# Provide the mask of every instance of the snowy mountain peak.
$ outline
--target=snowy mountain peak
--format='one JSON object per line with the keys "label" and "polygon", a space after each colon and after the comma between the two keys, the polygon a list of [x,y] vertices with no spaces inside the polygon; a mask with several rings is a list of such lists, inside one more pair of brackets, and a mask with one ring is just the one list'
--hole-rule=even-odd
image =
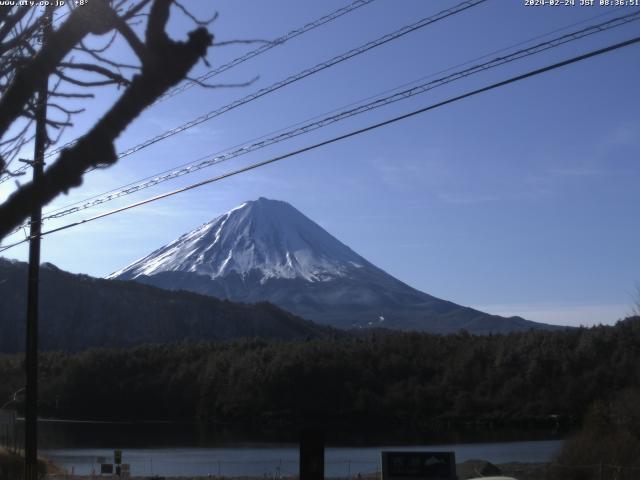
{"label": "snowy mountain peak", "polygon": [[451,333],[464,328],[475,333],[518,331],[548,327],[518,318],[497,317],[435,297],[411,287],[368,262],[286,202],[259,198],[234,208],[110,276],[122,280],[133,280],[169,290],[184,290],[238,302],[250,303],[267,301],[303,318],[341,328],[381,328]]}
{"label": "snowy mountain peak", "polygon": [[262,282],[275,278],[293,279],[298,278],[313,282],[320,282],[348,276],[349,272],[370,264],[288,203],[261,197],[257,200],[245,202],[166,245],[121,270],[111,274],[108,278],[134,279],[143,275],[149,276],[168,271],[196,273],[214,279],[236,273],[243,278],[257,274]]}

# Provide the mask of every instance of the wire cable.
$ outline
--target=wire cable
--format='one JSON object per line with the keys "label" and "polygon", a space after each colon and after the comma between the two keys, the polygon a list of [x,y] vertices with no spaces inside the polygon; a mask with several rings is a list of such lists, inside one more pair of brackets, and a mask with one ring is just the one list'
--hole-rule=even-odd
{"label": "wire cable", "polygon": [[[340,110],[340,108],[348,108],[357,104],[408,86],[438,75],[469,64],[526,44],[531,42],[585,23],[595,19],[614,14],[616,10],[597,14],[585,19],[528,39],[494,51],[429,75],[368,97],[322,114],[271,133],[250,140],[216,153],[216,155],[240,146],[266,137],[272,134],[277,133],[286,129],[320,117]],[[155,176],[167,173],[172,170],[168,170],[143,178],[131,183],[106,192],[101,193],[76,202],[71,203],[53,210],[50,212],[55,212],[84,202],[85,201],[112,193],[142,181],[151,179]],[[27,163],[12,173],[17,176],[31,167]],[[0,184],[13,177],[8,175],[4,177],[0,177]],[[174,168],[181,168],[188,165],[193,162],[189,162]],[[194,161],[203,160],[209,156],[205,156]],[[625,10],[622,7],[617,10]]]}
{"label": "wire cable", "polygon": [[321,128],[345,119],[424,93],[433,89],[475,74],[558,47],[572,41],[635,21],[640,20],[640,11],[579,30],[491,60],[410,88],[367,103],[312,122],[300,125],[288,130],[280,130],[276,136],[262,137],[252,144],[240,144],[239,148],[230,148],[223,154],[216,153],[211,156],[204,156],[194,161],[123,186],[78,202],[47,212],[42,220],[58,218],[105,203],[176,178],[183,176],[237,157]]}
{"label": "wire cable", "polygon": [[189,81],[170,90],[158,98],[155,103],[157,103],[183,92],[198,84],[198,82],[203,82],[228,70],[277,46],[281,46],[288,41],[307,32],[332,21],[350,12],[370,3],[375,0],[357,0],[347,6],[338,9],[303,26],[290,31],[272,41],[242,55],[198,77],[196,82]]}
{"label": "wire cable", "polygon": [[[507,79],[448,99],[393,118],[358,129],[269,159],[251,164],[241,168],[149,198],[75,222],[43,232],[41,237],[65,230],[150,203],[249,171],[331,144],[374,130],[456,102],[489,91],[594,57],[608,53],[640,42],[640,36],[611,45],[537,69]],[[31,236],[28,238],[0,248],[0,253],[30,240]]]}
{"label": "wire cable", "polygon": [[[204,74],[196,79],[196,81],[189,81],[170,90],[158,98],[154,103],[158,103],[189,89],[200,82],[205,81],[238,65],[268,51],[273,48],[282,45],[290,40],[325,24],[329,23],[346,14],[371,3],[376,0],[355,0],[351,4],[340,8],[300,27],[290,31],[274,40],[244,54]],[[9,175],[0,176],[0,184],[5,182],[13,177],[20,176],[31,167],[25,164],[14,171]],[[71,146],[77,143],[78,139],[75,139],[47,153],[45,159],[58,153],[63,149]],[[69,14],[71,12],[66,12],[57,17],[54,22],[58,21]]]}
{"label": "wire cable", "polygon": [[[159,134],[117,154],[118,159],[128,156],[167,138],[185,131],[234,109],[324,70],[390,42],[422,28],[476,6],[488,0],[465,0],[459,4],[394,31],[342,54],[297,73],[271,85],[200,116],[190,121]],[[74,141],[50,151],[45,158],[51,157],[66,148],[74,144],[78,141]]]}

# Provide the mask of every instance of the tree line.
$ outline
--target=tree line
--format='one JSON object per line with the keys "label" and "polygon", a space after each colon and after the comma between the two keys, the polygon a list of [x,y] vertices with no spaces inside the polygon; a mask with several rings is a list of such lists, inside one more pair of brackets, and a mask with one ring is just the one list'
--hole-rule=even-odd
{"label": "tree line", "polygon": [[[426,428],[434,423],[490,422],[499,425],[530,424],[553,421],[578,422],[594,402],[640,385],[640,317],[633,317],[612,326],[480,336],[467,334],[441,335],[376,331],[355,336],[291,341],[250,339],[222,342],[188,342],[121,349],[97,348],[78,353],[51,352],[40,355],[40,414],[46,417],[105,420],[180,420],[223,424],[292,425],[319,422],[348,427],[375,425],[402,428]],[[23,355],[0,356],[0,399],[7,399],[23,385]]]}

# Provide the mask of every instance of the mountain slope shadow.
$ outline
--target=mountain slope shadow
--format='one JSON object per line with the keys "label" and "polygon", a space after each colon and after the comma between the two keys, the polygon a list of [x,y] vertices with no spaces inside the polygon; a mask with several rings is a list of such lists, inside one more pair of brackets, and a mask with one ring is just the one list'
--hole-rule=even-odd
{"label": "mountain slope shadow", "polygon": [[251,302],[268,301],[307,319],[344,329],[378,327],[439,333],[452,333],[464,329],[474,333],[497,333],[535,329],[553,329],[559,327],[528,321],[516,316],[507,318],[489,314],[434,297],[409,286],[369,262],[286,202],[262,198],[243,204],[186,234],[128,266],[112,274],[108,278],[133,280],[171,290],[187,290],[234,301]]}
{"label": "mountain slope shadow", "polygon": [[[77,350],[99,346],[129,346],[144,343],[163,343],[191,340],[225,340],[243,337],[294,339],[314,338],[335,335],[334,331],[302,319],[266,302],[251,305],[235,303],[185,291],[173,292],[135,282],[106,280],[65,272],[50,264],[43,264],[40,277],[40,347],[45,350]],[[27,267],[25,263],[0,259],[0,352],[17,352],[24,350],[26,299]]]}

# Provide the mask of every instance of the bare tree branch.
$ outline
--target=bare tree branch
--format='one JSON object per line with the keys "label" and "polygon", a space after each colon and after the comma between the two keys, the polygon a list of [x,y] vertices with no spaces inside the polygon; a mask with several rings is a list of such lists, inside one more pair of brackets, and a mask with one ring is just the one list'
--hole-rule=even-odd
{"label": "bare tree branch", "polygon": [[76,79],[65,74],[60,70],[56,69],[53,73],[57,76],[62,80],[73,85],[84,87],[93,87],[111,85],[115,84],[119,84],[120,82],[111,79],[98,81],[87,81]]}
{"label": "bare tree branch", "polygon": [[252,79],[246,82],[240,83],[229,83],[209,84],[200,80],[196,78],[186,77],[185,79],[194,83],[201,87],[210,89],[225,88],[233,88],[246,87],[251,85],[256,82],[260,78],[257,76]]}
{"label": "bare tree branch", "polygon": [[[172,41],[165,31],[172,0],[155,0],[151,7],[146,32],[145,52],[141,59],[142,67],[140,73],[135,75],[118,100],[104,116],[75,144],[63,150],[57,160],[47,169],[39,182],[25,184],[8,198],[0,207],[0,239],[27,218],[34,206],[46,204],[60,194],[80,185],[84,173],[90,168],[111,165],[117,161],[114,141],[138,115],[161,95],[184,78],[199,59],[204,57],[214,37],[202,26],[189,33],[187,42]],[[62,60],[59,50],[70,52],[73,46],[67,36],[72,36],[77,45],[87,30],[77,26],[63,37],[67,42],[57,44],[57,49],[49,49],[59,58],[47,72],[55,71]],[[0,103],[0,132],[7,121],[3,121],[6,114],[14,117],[20,113],[16,107],[8,108],[4,96]],[[32,61],[47,67],[51,65],[50,61],[36,58]],[[112,23],[119,32],[123,22],[116,18]],[[57,33],[73,20],[75,14],[83,8],[75,10],[68,21]],[[22,108],[28,98],[22,93]],[[12,93],[17,98],[19,93]]]}
{"label": "bare tree branch", "polygon": [[[11,31],[29,11],[31,9],[27,6],[17,8],[19,9],[5,20],[3,25],[0,29],[0,41],[3,41]],[[6,11],[9,12],[10,8]]]}
{"label": "bare tree branch", "polygon": [[23,110],[23,106],[34,93],[38,85],[53,72],[62,60],[83,37],[90,33],[101,34],[106,33],[105,29],[108,22],[115,23],[115,14],[104,0],[94,0],[81,8],[75,9],[71,14],[69,19],[56,31],[51,34],[48,42],[43,46],[34,59],[16,74],[13,80],[0,100],[0,135],[4,134],[8,128]]}
{"label": "bare tree branch", "polygon": [[116,27],[119,32],[125,39],[134,52],[138,57],[141,62],[143,62],[147,54],[147,48],[143,42],[139,39],[135,33],[127,23],[123,19],[118,19]]}
{"label": "bare tree branch", "polygon": [[[127,85],[131,82],[122,76],[106,68],[102,67],[98,65],[85,63],[65,62],[61,62],[60,66],[64,68],[80,70],[99,74],[111,80],[110,84],[111,83],[116,83],[122,85]],[[55,74],[58,74],[57,70]]]}
{"label": "bare tree branch", "polygon": [[80,47],[76,47],[76,50],[83,52],[89,55],[98,61],[118,69],[128,69],[139,70],[141,67],[138,65],[132,65],[114,61],[107,58],[101,55],[98,51],[87,48],[81,41]]}
{"label": "bare tree branch", "polygon": [[211,18],[205,20],[201,20],[197,18],[187,9],[179,2],[175,0],[174,4],[182,13],[193,21],[196,25],[201,26],[209,26],[217,20],[219,16],[219,12],[215,11]]}
{"label": "bare tree branch", "polygon": [[80,42],[80,43],[84,48],[86,51],[90,51],[94,52],[98,54],[103,53],[109,49],[113,44],[115,40],[117,37],[117,33],[118,32],[114,31],[111,36],[111,37],[106,43],[104,46],[99,48],[93,47],[89,49],[85,47],[84,42]]}
{"label": "bare tree branch", "polygon": [[[122,17],[123,20],[126,21],[136,15],[144,8],[149,4],[151,0],[143,0],[138,3],[133,5]],[[120,5],[121,5],[125,3],[124,1],[119,4]]]}
{"label": "bare tree branch", "polygon": [[249,39],[245,40],[241,40],[217,41],[212,47],[221,47],[238,44],[253,44],[257,43],[268,44],[272,42],[268,40],[258,39]]}
{"label": "bare tree branch", "polygon": [[94,98],[96,94],[90,93],[85,93],[65,92],[50,92],[49,97],[72,98],[81,99]]}
{"label": "bare tree branch", "polygon": [[63,112],[69,115],[78,114],[83,112],[87,110],[85,108],[77,109],[72,110],[55,103],[48,102],[48,107],[54,108]]}

